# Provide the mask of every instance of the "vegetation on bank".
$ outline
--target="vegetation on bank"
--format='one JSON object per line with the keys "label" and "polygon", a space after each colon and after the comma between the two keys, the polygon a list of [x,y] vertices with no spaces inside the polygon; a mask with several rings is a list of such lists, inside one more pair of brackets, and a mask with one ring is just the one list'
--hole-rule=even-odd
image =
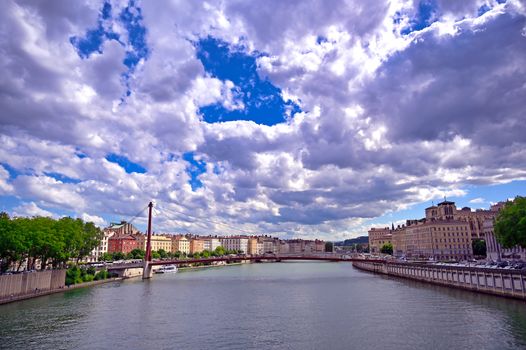
{"label": "vegetation on bank", "polygon": [[526,197],[516,197],[513,202],[508,202],[501,210],[498,215],[494,227],[495,235],[500,244],[505,248],[510,248],[517,245],[526,248]]}
{"label": "vegetation on bank", "polygon": [[50,265],[54,268],[65,267],[67,262],[71,260],[79,261],[90,254],[93,249],[99,245],[102,238],[102,231],[90,222],[85,222],[81,219],[75,219],[68,217],[57,219],[45,217],[34,217],[30,218],[20,217],[11,218],[5,213],[0,213],[0,273],[5,271],[14,264],[16,271],[19,271],[24,261],[28,260],[27,270],[35,269],[35,262],[40,259],[42,271]]}
{"label": "vegetation on bank", "polygon": [[70,285],[101,280],[107,279],[115,276],[111,274],[105,269],[98,271],[93,267],[81,268],[75,265],[69,268],[66,272],[66,279],[65,284],[69,286]]}

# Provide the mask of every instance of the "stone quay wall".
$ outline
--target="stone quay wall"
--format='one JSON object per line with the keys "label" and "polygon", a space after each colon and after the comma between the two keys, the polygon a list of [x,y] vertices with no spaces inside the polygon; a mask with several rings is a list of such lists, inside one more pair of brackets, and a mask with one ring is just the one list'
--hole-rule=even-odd
{"label": "stone quay wall", "polygon": [[38,293],[61,288],[64,288],[65,280],[66,270],[45,270],[28,273],[22,273],[10,275],[0,275],[0,299],[15,297]]}
{"label": "stone quay wall", "polygon": [[377,273],[411,279],[449,287],[469,290],[489,294],[526,300],[526,271],[516,270],[480,268],[457,266],[445,266],[424,264],[386,262],[370,262],[365,260],[363,261],[354,261],[353,266],[359,269]]}

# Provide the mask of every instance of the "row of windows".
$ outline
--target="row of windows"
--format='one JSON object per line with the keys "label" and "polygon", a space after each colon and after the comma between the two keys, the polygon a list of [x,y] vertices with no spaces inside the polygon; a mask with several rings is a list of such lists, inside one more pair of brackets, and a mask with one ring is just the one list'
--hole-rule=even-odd
{"label": "row of windows", "polygon": [[[466,249],[469,247],[466,245],[461,245],[457,246],[453,245],[449,245],[449,249],[460,248]],[[443,248],[447,249],[448,247],[448,245],[446,245],[443,247],[439,247],[439,245],[435,245],[435,247],[436,249]]]}
{"label": "row of windows", "polygon": [[455,238],[450,238],[446,240],[444,237],[444,239],[440,238],[441,239],[436,238],[435,241],[435,243],[442,242],[450,242],[448,243],[455,242],[465,242],[468,240],[466,239],[456,238],[456,241]]}

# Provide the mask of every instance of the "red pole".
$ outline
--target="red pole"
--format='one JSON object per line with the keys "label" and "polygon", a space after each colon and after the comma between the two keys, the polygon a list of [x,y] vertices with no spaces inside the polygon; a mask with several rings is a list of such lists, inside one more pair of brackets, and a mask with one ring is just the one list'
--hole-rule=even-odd
{"label": "red pole", "polygon": [[151,201],[148,205],[149,209],[148,220],[147,242],[146,248],[145,261],[151,261],[151,237],[152,217],[152,212],[153,204]]}

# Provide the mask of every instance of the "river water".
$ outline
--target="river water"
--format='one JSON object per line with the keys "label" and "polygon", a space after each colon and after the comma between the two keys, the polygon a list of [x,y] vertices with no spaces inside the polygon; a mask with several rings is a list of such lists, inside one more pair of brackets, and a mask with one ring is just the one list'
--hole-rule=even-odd
{"label": "river water", "polygon": [[526,349],[526,302],[517,301],[372,274],[354,269],[349,263],[309,262],[285,262],[281,263],[251,264],[184,271],[168,275],[156,275],[150,281],[130,280],[71,291],[0,306],[0,349],[286,349]]}

